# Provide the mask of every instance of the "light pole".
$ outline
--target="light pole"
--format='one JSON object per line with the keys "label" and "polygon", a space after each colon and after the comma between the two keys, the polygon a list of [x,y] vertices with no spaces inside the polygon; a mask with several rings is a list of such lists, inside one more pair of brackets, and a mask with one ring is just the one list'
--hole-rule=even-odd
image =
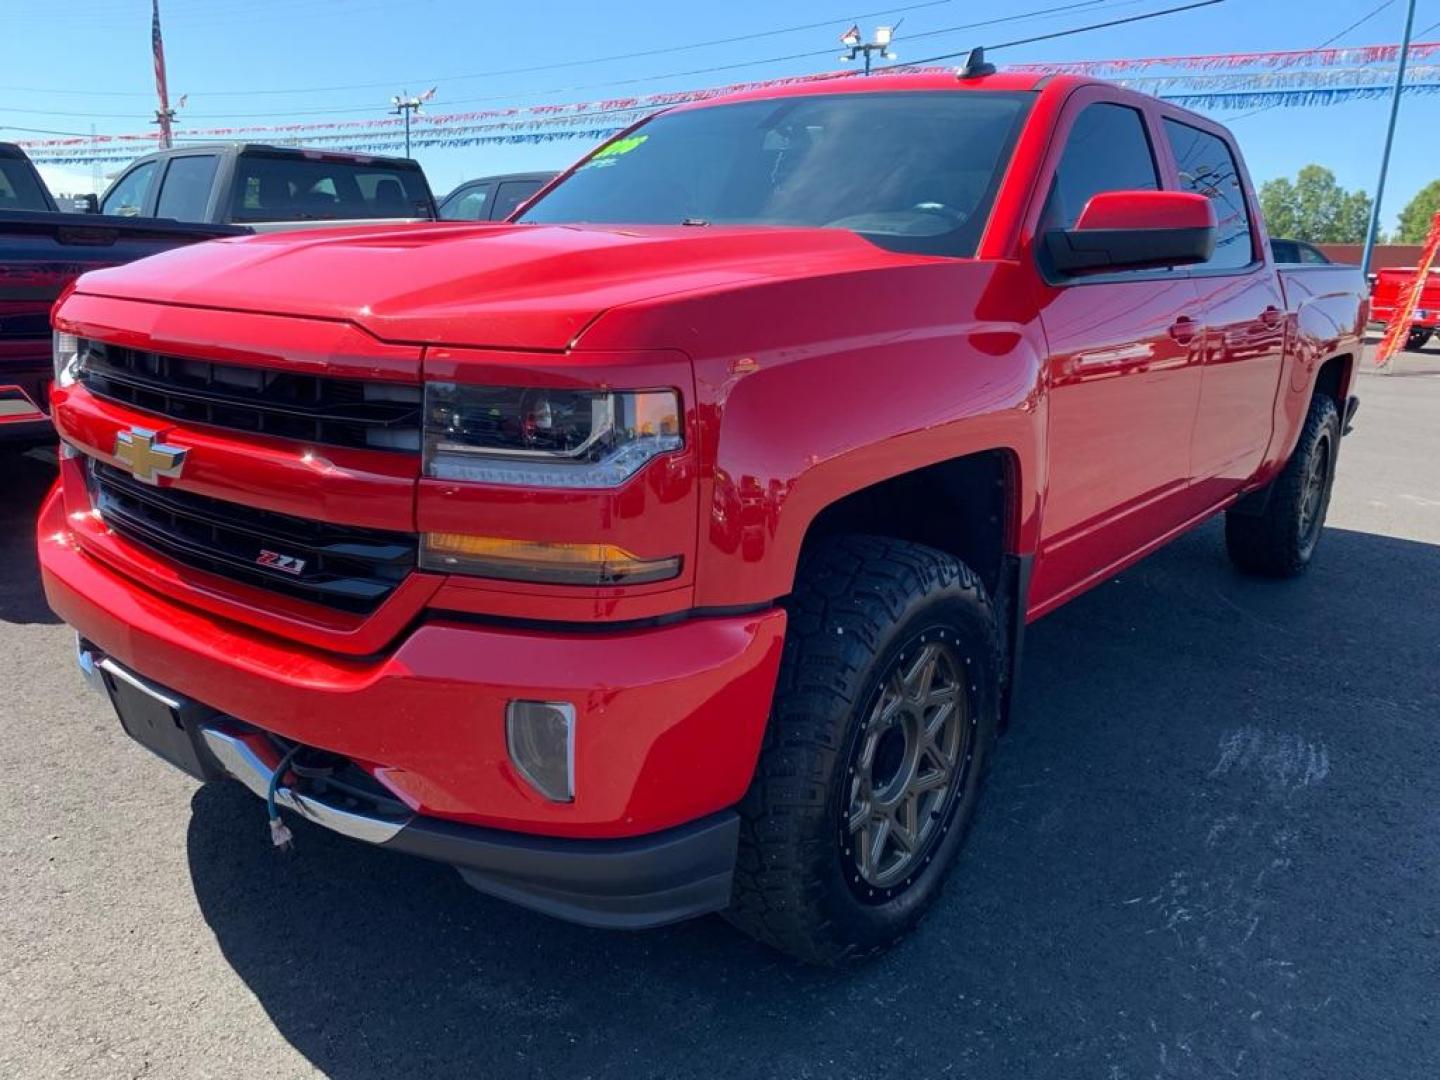
{"label": "light pole", "polygon": [[404,116],[405,146],[405,156],[410,158],[411,152],[410,142],[411,120],[411,114],[419,112],[423,103],[433,97],[436,92],[434,87],[424,94],[412,98],[405,92],[398,96],[392,97],[392,113]]}
{"label": "light pole", "polygon": [[1417,0],[1409,0],[1405,28],[1398,58],[1397,75],[1392,96],[1388,127],[1374,202],[1362,258],[1362,271],[1368,274],[1379,229],[1382,204],[1407,68],[1408,53],[1412,36]]}
{"label": "light pole", "polygon": [[841,54],[839,59],[846,62],[852,62],[863,55],[864,61],[864,74],[868,76],[872,69],[872,55],[878,53],[882,59],[896,59],[896,55],[889,51],[896,27],[880,26],[875,29],[873,39],[869,42],[863,42],[858,25],[853,25],[840,39],[847,52]]}

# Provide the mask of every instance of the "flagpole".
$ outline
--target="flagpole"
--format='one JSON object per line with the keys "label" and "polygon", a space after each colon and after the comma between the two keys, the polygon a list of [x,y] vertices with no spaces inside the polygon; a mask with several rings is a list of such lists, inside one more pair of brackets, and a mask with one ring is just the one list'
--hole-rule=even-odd
{"label": "flagpole", "polygon": [[158,0],[152,0],[152,49],[157,95],[159,104],[154,122],[159,126],[159,141],[162,149],[170,149],[173,145],[172,123],[175,114],[169,105],[165,62],[158,4]]}

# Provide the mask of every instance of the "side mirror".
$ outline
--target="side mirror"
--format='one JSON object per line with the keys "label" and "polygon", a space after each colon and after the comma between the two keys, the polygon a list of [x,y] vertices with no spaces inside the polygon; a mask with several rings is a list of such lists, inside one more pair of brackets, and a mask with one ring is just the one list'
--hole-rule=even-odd
{"label": "side mirror", "polygon": [[1122,191],[1097,194],[1088,202],[1074,228],[1051,230],[1044,235],[1045,250],[1053,268],[1065,274],[1158,268],[1204,263],[1212,257],[1217,239],[1217,220],[1211,200],[1203,195],[1168,191]]}
{"label": "side mirror", "polygon": [[81,195],[72,196],[72,212],[82,214],[99,214],[99,203],[98,196],[92,193]]}

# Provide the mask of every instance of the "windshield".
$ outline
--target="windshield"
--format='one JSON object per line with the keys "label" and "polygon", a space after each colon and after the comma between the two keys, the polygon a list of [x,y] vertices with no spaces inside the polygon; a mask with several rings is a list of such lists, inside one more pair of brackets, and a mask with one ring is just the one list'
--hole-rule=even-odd
{"label": "windshield", "polygon": [[246,153],[238,160],[231,220],[237,222],[267,222],[303,220],[390,218],[430,218],[434,216],[429,192],[419,167],[377,161],[371,162]]}
{"label": "windshield", "polygon": [[971,91],[931,92],[901,91],[788,97],[664,113],[608,144],[518,218],[523,223],[750,225],[835,228],[854,231],[885,247],[906,252],[973,256],[1015,137],[1032,98],[1029,94]]}
{"label": "windshield", "polygon": [[0,158],[0,210],[50,210],[47,199],[27,161],[19,159]]}

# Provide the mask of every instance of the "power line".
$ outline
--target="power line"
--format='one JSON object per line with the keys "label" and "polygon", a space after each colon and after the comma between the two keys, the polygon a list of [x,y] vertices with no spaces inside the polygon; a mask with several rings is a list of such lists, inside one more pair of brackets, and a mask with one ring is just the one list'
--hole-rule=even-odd
{"label": "power line", "polygon": [[[1137,22],[1223,3],[1226,0],[1198,0],[1196,2],[1161,10],[1041,35],[985,46],[986,51],[994,51],[1015,46],[1040,42]],[[968,55],[971,50],[966,50],[938,55],[906,63],[887,65],[887,69],[919,66]]]}
{"label": "power line", "polygon": [[[764,65],[834,55],[835,49],[822,49],[728,63],[681,71],[549,88],[518,95],[529,98],[594,90],[634,86],[657,81],[710,75]],[[1148,0],[1073,0],[1067,3],[910,35],[906,39],[938,36],[1043,17],[1101,5],[1130,6]],[[186,117],[190,122],[283,117],[364,115],[376,112],[374,106],[359,106],[262,112],[193,114]],[[134,113],[59,112],[52,110],[12,108],[12,112],[46,115],[118,119],[132,119]],[[517,95],[513,92],[446,101],[446,107],[514,100]],[[510,73],[523,73],[547,69],[549,64],[535,68],[511,69]],[[425,79],[418,82],[456,81],[452,79]],[[1223,0],[1205,0],[1209,3],[1217,3]],[[905,10],[891,8],[890,12]]]}
{"label": "power line", "polygon": [[[194,91],[191,96],[203,97],[305,94],[391,87],[396,81],[417,84],[451,82],[533,73],[669,54],[828,27],[847,19],[861,19],[908,12],[950,4],[954,0],[926,0],[921,3],[883,9],[852,15],[837,16],[828,20],[660,48],[506,69],[491,69],[483,72],[444,76],[431,75],[420,78],[318,87],[261,89],[234,91]],[[0,86],[2,90],[101,96],[149,96],[142,92],[116,91],[89,91],[60,88],[47,89],[28,87]],[[1106,0],[1086,0],[1086,4],[1074,4],[1066,6],[1089,6]]]}

